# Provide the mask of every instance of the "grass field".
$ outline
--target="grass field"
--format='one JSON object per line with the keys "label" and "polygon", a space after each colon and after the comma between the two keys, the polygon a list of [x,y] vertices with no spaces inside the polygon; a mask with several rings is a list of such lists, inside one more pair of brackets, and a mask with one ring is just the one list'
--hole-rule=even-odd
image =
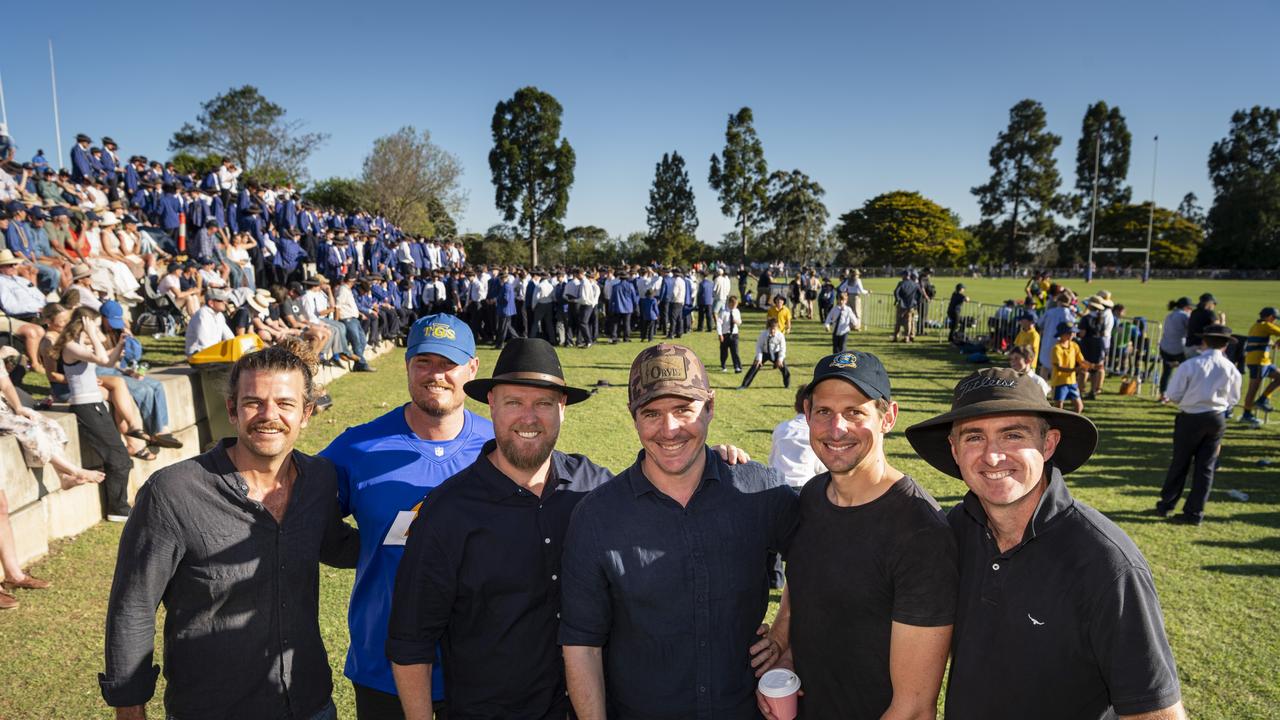
{"label": "grass field", "polygon": [[[1217,311],[1226,313],[1228,322],[1237,332],[1245,332],[1256,319],[1258,312],[1263,306],[1280,304],[1280,282],[1228,280],[1153,280],[1145,284],[1135,279],[1102,279],[1086,285],[1081,278],[1056,278],[1055,281],[1072,289],[1083,298],[1102,290],[1110,291],[1114,302],[1125,304],[1130,318],[1142,316],[1152,320],[1161,320],[1168,312],[1168,302],[1187,295],[1194,303],[1201,293],[1211,292],[1218,300]],[[1025,278],[973,278],[943,277],[934,279],[940,301],[945,301],[958,283],[964,283],[970,300],[998,306],[1010,297],[1020,302],[1024,296]],[[864,280],[864,286],[874,293],[890,293],[897,282],[895,278],[872,278]]]}
{"label": "grass field", "polygon": [[[1075,496],[1105,512],[1136,540],[1153,568],[1191,717],[1229,719],[1274,717],[1280,700],[1280,456],[1280,423],[1254,431],[1231,425],[1205,525],[1199,528],[1174,527],[1148,514],[1168,462],[1173,410],[1144,399],[1107,394],[1085,408],[1102,429],[1101,447],[1090,463],[1067,479]],[[110,718],[97,690],[96,673],[101,670],[103,616],[120,526],[103,523],[73,541],[60,543],[32,572],[55,582],[51,591],[21,593],[22,608],[0,614],[0,645],[6,649],[4,680],[0,682],[0,718]],[[584,386],[610,382],[587,402],[569,409],[559,448],[584,453],[617,471],[632,462],[638,444],[625,408],[627,370],[639,344],[562,351],[561,355],[570,383]],[[707,332],[684,338],[707,362],[718,393],[710,442],[732,442],[761,460],[767,457],[771,427],[791,415],[792,391],[782,389],[779,373],[763,371],[750,391],[733,390],[740,376],[719,373],[715,337]],[[902,412],[899,429],[943,410],[955,381],[969,370],[942,344],[891,345],[880,330],[851,337],[852,346],[879,354],[889,369]],[[346,376],[331,389],[336,405],[303,433],[301,449],[316,452],[348,425],[362,422],[407,400],[400,358],[394,353],[377,362],[377,374]],[[1280,294],[1280,283],[1139,284],[1110,282],[1094,286],[1110,288],[1119,302],[1161,308],[1170,296],[1216,292],[1226,313],[1251,316],[1263,302]],[[341,717],[354,717],[351,688],[340,676],[347,639],[345,611],[353,573],[325,569],[322,582],[322,628],[330,651]],[[964,485],[933,470],[916,458],[900,432],[894,431],[886,448],[893,464],[916,477],[947,508],[959,501]],[[828,347],[828,338],[814,322],[801,321],[793,332],[789,353],[796,381],[802,382]],[[997,301],[1022,287],[1015,281],[969,281],[976,299]],[[750,349],[763,315],[748,312],[742,344]],[[497,353],[483,350],[481,374],[488,375]],[[873,291],[887,291],[892,281],[871,281]],[[1231,498],[1228,489],[1248,493],[1248,501]]]}

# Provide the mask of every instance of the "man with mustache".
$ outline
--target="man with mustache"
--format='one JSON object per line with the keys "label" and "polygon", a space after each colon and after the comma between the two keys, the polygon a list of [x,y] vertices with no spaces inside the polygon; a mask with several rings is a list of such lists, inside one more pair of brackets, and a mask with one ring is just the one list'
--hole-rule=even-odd
{"label": "man with mustache", "polygon": [[[934,717],[954,618],[958,579],[955,541],[940,506],[915,480],[890,465],[884,449],[885,438],[897,422],[898,408],[891,395],[890,380],[878,357],[856,350],[829,355],[818,362],[802,400],[812,451],[829,470],[806,482],[800,496],[800,519],[786,569],[787,585],[769,638],[785,650],[781,664],[795,669],[804,684],[799,717],[862,720],[915,720]],[[759,708],[772,720],[763,698]]]}
{"label": "man with mustache", "polygon": [[[338,467],[338,499],[343,513],[353,515],[358,524],[362,544],[348,616],[351,641],[344,672],[354,685],[357,717],[362,720],[404,717],[385,647],[396,574],[405,549],[410,524],[427,493],[477,460],[484,444],[495,437],[492,422],[465,409],[464,385],[475,378],[479,363],[471,327],[455,316],[435,313],[416,320],[406,342],[405,361],[410,401],[371,421],[343,432],[320,454]],[[443,717],[443,673],[436,661],[432,685],[437,717]]]}
{"label": "man with mustache", "polygon": [[729,466],[705,445],[714,412],[714,396],[702,363],[691,349],[664,343],[641,351],[631,366],[628,405],[643,448],[633,466],[583,499],[574,513],[564,545],[561,641],[570,693],[577,718],[758,718],[749,653],[768,604],[769,552],[786,552],[796,519],[797,497],[777,472],[756,463]]}
{"label": "man with mustache", "polygon": [[407,720],[431,720],[432,669],[440,642],[446,669],[445,690],[451,716],[473,718],[565,718],[569,710],[562,663],[556,640],[559,613],[560,557],[571,512],[585,494],[611,478],[613,474],[581,455],[554,450],[567,406],[590,398],[588,391],[566,385],[554,347],[537,338],[509,340],[497,361],[492,378],[471,380],[463,386],[468,396],[489,405],[495,437],[484,444],[476,461],[432,491],[412,524],[395,586],[386,648]]}
{"label": "man with mustache", "polygon": [[319,561],[338,567],[354,567],[359,536],[340,519],[336,501],[337,477],[331,462],[292,449],[314,408],[313,359],[298,339],[241,357],[230,371],[226,407],[237,437],[220,441],[211,451],[159,470],[142,486],[121,537],[106,619],[106,669],[99,677],[102,695],[119,720],[141,720],[153,694],[159,669],[153,665],[156,607],[163,602],[166,609],[164,631],[165,717],[176,720],[237,717],[336,720],[330,668],[319,626]]}

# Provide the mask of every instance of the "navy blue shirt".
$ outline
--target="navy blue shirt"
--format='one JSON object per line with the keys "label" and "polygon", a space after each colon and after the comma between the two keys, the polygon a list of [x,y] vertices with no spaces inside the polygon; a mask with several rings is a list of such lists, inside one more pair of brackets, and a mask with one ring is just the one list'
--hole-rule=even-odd
{"label": "navy blue shirt", "polygon": [[559,636],[560,645],[603,647],[609,718],[684,719],[759,718],[754,692],[756,683],[747,655],[768,603],[767,553],[786,551],[798,518],[798,498],[777,472],[756,463],[730,466],[708,448],[702,480],[685,508],[656,488],[642,473],[643,450],[631,468],[581,500],[570,524],[563,560],[562,617]]}
{"label": "navy blue shirt", "polygon": [[388,658],[399,664],[434,663],[436,643],[441,641],[450,716],[464,718],[565,718],[568,708],[563,662],[557,642],[560,610],[561,556],[571,514],[584,495],[612,478],[612,473],[582,456],[553,451],[551,470],[540,498],[502,474],[488,458],[497,445],[490,439],[474,463],[433,490],[409,528],[407,545],[397,575],[386,644]]}

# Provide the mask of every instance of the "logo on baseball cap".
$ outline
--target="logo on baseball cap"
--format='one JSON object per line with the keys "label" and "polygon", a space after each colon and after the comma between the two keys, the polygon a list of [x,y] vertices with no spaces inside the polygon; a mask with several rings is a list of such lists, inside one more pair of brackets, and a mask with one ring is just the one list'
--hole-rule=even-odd
{"label": "logo on baseball cap", "polygon": [[629,411],[633,415],[642,407],[658,397],[673,396],[694,400],[708,401],[714,397],[714,392],[710,387],[705,369],[701,361],[691,349],[678,345],[662,343],[645,349],[635,359],[631,367],[629,381]]}
{"label": "logo on baseball cap", "polygon": [[407,361],[420,354],[429,353],[441,355],[457,364],[464,364],[476,356],[476,350],[473,333],[467,324],[453,315],[441,313],[424,316],[417,320],[411,328],[406,345],[405,357]]}
{"label": "logo on baseball cap", "polygon": [[806,386],[805,395],[810,395],[819,383],[832,378],[842,379],[852,384],[871,400],[890,399],[891,393],[889,377],[881,361],[873,354],[857,351],[852,351],[826,356],[816,364],[812,381]]}

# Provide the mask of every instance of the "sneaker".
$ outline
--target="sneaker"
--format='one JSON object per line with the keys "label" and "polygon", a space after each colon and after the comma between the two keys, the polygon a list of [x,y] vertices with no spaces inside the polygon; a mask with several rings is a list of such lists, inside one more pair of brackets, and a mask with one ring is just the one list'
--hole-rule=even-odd
{"label": "sneaker", "polygon": [[122,523],[127,521],[130,513],[130,509],[126,508],[122,510],[114,512],[109,512],[106,516],[106,520],[109,522]]}
{"label": "sneaker", "polygon": [[1153,511],[1156,516],[1163,518],[1167,518],[1169,515],[1169,509],[1165,508],[1158,502],[1155,506]]}
{"label": "sneaker", "polygon": [[1260,398],[1256,401],[1255,406],[1267,412],[1273,411],[1274,409],[1268,398]]}
{"label": "sneaker", "polygon": [[1251,412],[1247,411],[1241,416],[1240,422],[1255,428],[1262,426],[1262,421]]}
{"label": "sneaker", "polygon": [[1202,518],[1200,517],[1190,515],[1183,513],[1169,519],[1169,523],[1178,525],[1199,526],[1202,524]]}
{"label": "sneaker", "polygon": [[728,373],[729,371],[727,368],[722,366],[721,368],[721,372],[724,373]]}

